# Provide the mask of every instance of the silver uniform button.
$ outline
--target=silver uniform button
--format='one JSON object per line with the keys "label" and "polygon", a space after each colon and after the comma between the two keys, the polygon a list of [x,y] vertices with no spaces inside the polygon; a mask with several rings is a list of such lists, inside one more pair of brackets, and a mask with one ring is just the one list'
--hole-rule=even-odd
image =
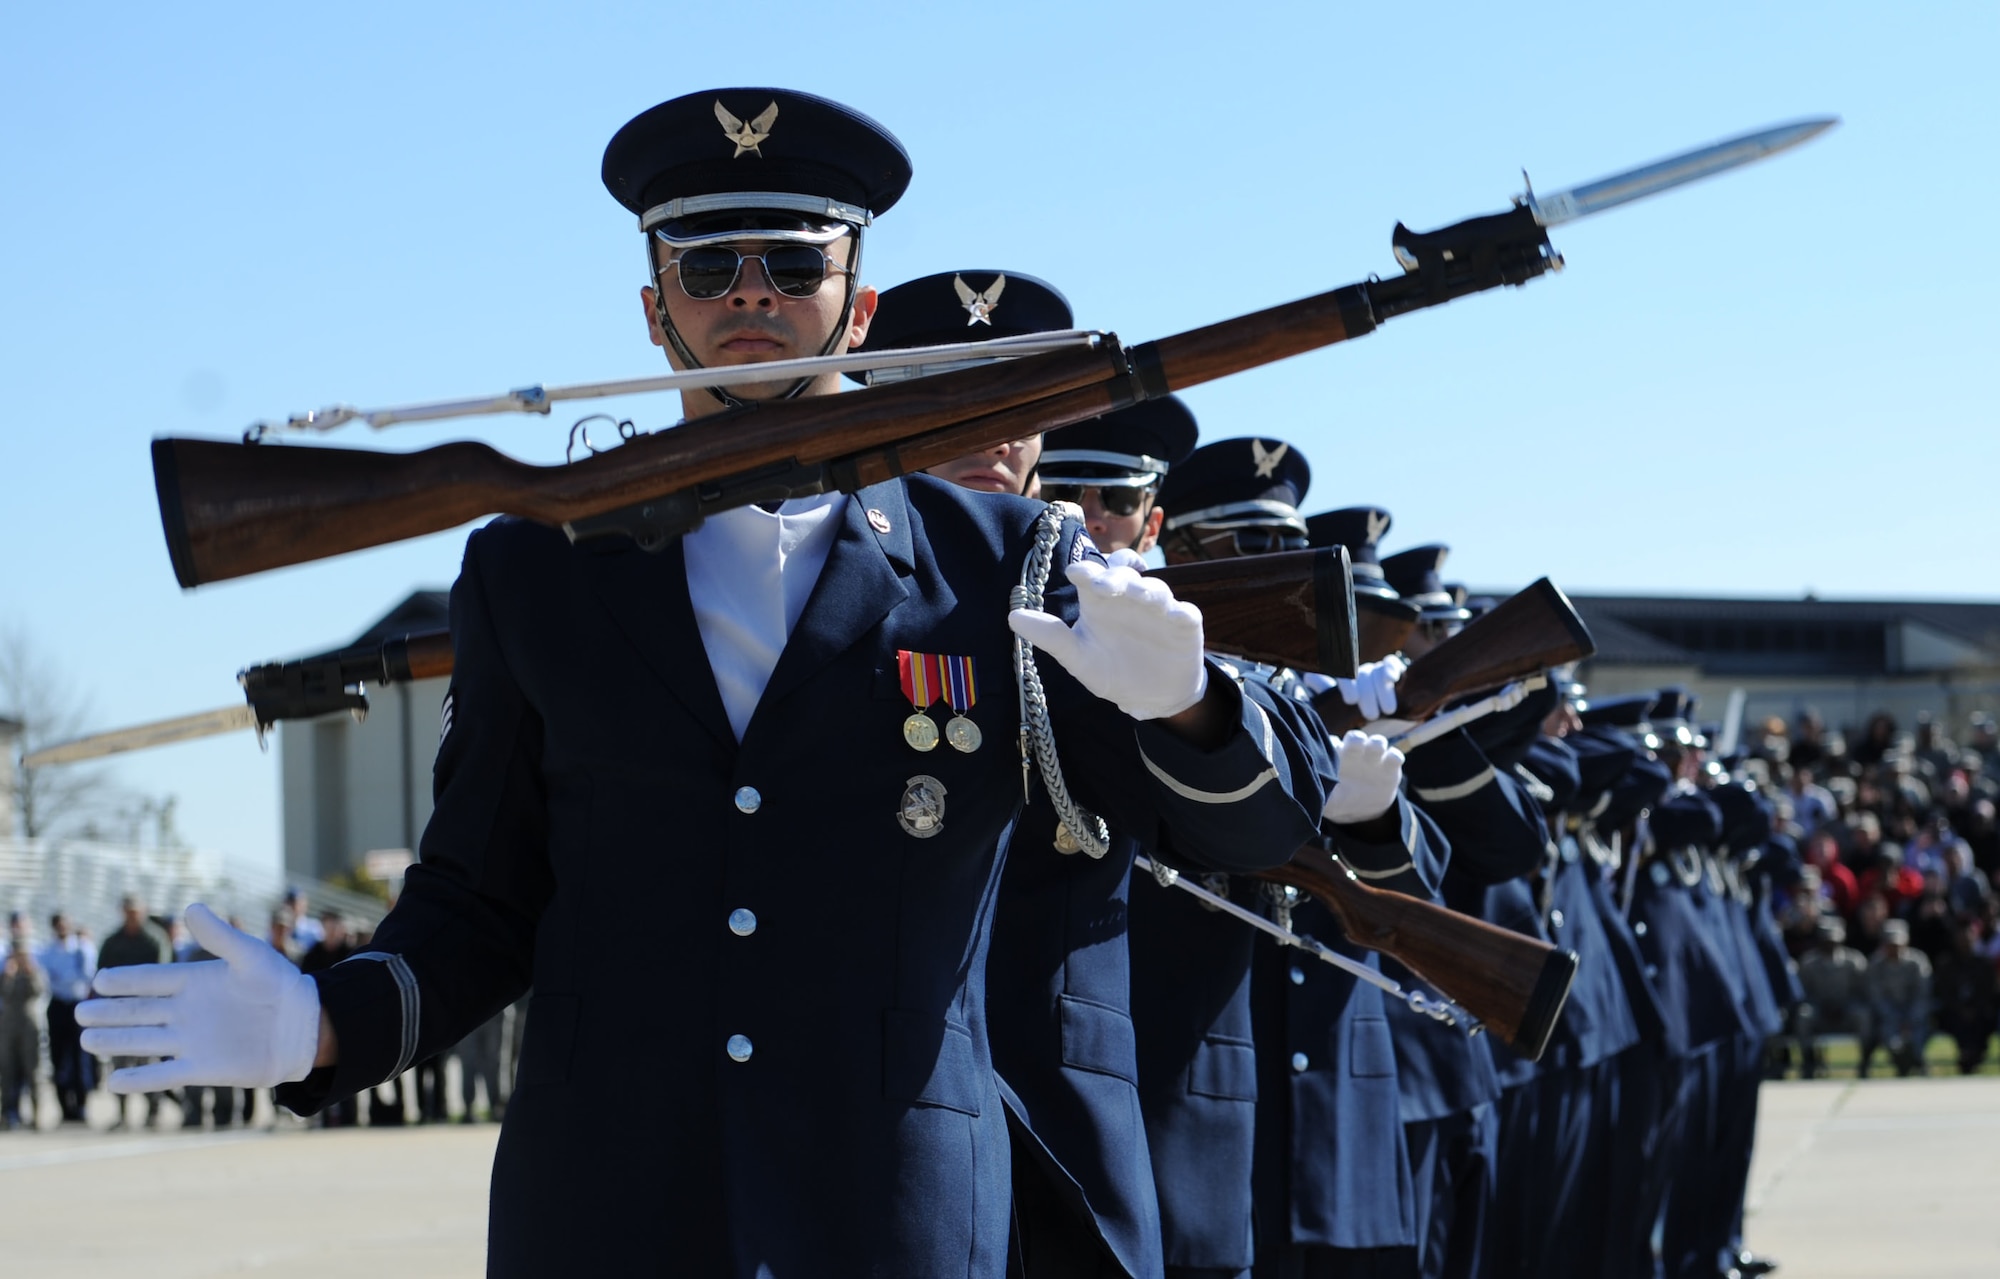
{"label": "silver uniform button", "polygon": [[1305,979],[1305,974],[1301,967],[1295,965],[1289,968],[1289,978],[1293,985],[1302,985]]}
{"label": "silver uniform button", "polygon": [[1309,1065],[1309,1059],[1306,1053],[1297,1052],[1292,1055],[1291,1062],[1292,1069],[1296,1072],[1305,1072]]}
{"label": "silver uniform button", "polygon": [[726,1044],[726,1050],[729,1057],[734,1061],[740,1063],[747,1062],[751,1058],[753,1051],[752,1041],[748,1037],[741,1034],[735,1034],[730,1036]]}
{"label": "silver uniform button", "polygon": [[1635,935],[1643,937],[1648,933],[1648,925],[1643,921],[1639,921],[1633,925]]}
{"label": "silver uniform button", "polygon": [[734,797],[735,806],[744,814],[754,814],[761,806],[761,795],[755,788],[748,786],[743,786],[736,791]]}
{"label": "silver uniform button", "polygon": [[1551,912],[1551,924],[1554,929],[1561,929],[1564,925],[1564,917],[1563,913],[1560,909],[1556,909]]}
{"label": "silver uniform button", "polygon": [[728,918],[728,926],[733,933],[740,937],[748,937],[756,931],[757,921],[755,914],[747,908],[737,908],[732,910]]}
{"label": "silver uniform button", "polygon": [[1657,966],[1649,964],[1645,966],[1644,972],[1646,977],[1650,979],[1657,978],[1658,974]]}

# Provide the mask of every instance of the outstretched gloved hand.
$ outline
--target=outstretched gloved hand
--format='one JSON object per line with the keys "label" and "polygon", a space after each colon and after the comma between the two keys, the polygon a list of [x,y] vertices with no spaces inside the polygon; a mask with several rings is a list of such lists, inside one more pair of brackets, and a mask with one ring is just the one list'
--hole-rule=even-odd
{"label": "outstretched gloved hand", "polygon": [[1197,704],[1207,688],[1202,619],[1198,608],[1175,599],[1169,587],[1128,567],[1107,567],[1085,560],[1069,564],[1065,575],[1078,591],[1079,617],[1073,628],[1045,611],[1017,609],[1009,613],[1009,625],[1016,634],[1052,656],[1091,693],[1114,703],[1136,720],[1168,718]]}
{"label": "outstretched gloved hand", "polygon": [[193,938],[217,959],[202,962],[127,966],[99,970],[93,985],[99,997],[79,1004],[76,1011],[83,1049],[99,1056],[166,1057],[170,1060],[116,1070],[108,1084],[115,1093],[154,1091],[192,1085],[267,1087],[302,1079],[311,1071],[318,1047],[320,1010],[316,984],[265,942],[233,928],[199,902],[187,908],[185,919]]}
{"label": "outstretched gloved hand", "polygon": [[1369,821],[1381,816],[1397,801],[1405,755],[1391,746],[1386,737],[1351,730],[1345,737],[1331,742],[1336,765],[1337,779],[1321,813],[1325,820],[1338,824],[1351,824]]}
{"label": "outstretched gloved hand", "polygon": [[1391,654],[1381,661],[1361,664],[1354,678],[1336,678],[1335,685],[1340,696],[1347,704],[1358,707],[1364,721],[1375,721],[1392,714],[1398,707],[1395,685],[1408,666],[1400,654]]}

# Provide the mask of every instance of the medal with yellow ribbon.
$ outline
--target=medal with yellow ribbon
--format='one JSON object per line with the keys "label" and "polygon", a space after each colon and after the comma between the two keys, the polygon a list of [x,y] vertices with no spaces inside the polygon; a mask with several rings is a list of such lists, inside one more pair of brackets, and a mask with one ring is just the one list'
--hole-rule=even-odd
{"label": "medal with yellow ribbon", "polygon": [[899,649],[898,656],[899,674],[902,691],[915,709],[903,722],[903,737],[912,748],[920,752],[929,752],[939,744],[940,736],[938,726],[928,713],[928,708],[942,695],[944,678],[940,656]]}

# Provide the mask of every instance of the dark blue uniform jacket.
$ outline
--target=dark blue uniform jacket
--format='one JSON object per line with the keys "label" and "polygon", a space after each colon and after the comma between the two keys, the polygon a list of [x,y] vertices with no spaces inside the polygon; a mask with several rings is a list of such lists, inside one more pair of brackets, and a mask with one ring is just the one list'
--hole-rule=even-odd
{"label": "dark blue uniform jacket", "polygon": [[[1006,614],[1041,504],[973,493],[921,476],[864,488],[850,499],[824,569],[739,745],[725,715],[690,604],[681,547],[650,555],[624,543],[577,546],[542,525],[500,520],[472,536],[452,601],[456,666],[436,772],[436,809],[400,901],[376,933],[373,952],[316,977],[340,1041],[340,1062],[283,1091],[295,1110],[369,1086],[451,1045],[531,986],[534,993],[518,1086],[502,1129],[493,1177],[488,1270],[495,1275],[602,1274],[997,1276],[1004,1267],[1009,1205],[1009,1145],[989,1048],[983,985],[1003,837],[1023,805]],[[1137,724],[1041,662],[1075,792],[1120,829],[1150,841],[1167,824],[1190,855],[1242,870],[1280,862],[1314,832],[1322,799],[1309,750],[1260,704],[1221,681],[1241,728],[1219,749],[1204,753],[1157,724]],[[986,689],[972,715],[986,730],[982,751],[914,753],[903,741],[897,650],[973,656]],[[943,791],[942,829],[918,838],[898,821],[917,777]],[[1056,575],[1050,610],[1074,619],[1074,595]],[[1088,550],[1068,524],[1057,563]]]}

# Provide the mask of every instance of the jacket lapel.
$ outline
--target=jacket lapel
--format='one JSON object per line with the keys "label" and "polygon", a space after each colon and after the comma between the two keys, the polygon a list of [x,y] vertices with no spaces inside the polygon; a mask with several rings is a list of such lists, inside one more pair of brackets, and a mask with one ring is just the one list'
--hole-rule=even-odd
{"label": "jacket lapel", "polygon": [[747,740],[766,711],[860,639],[909,596],[905,580],[914,568],[913,539],[903,482],[894,480],[857,490],[845,505],[842,525],[812,593],[782,653],[745,736]]}
{"label": "jacket lapel", "polygon": [[682,544],[678,541],[660,553],[649,553],[633,547],[584,555],[591,587],[615,625],[655,675],[711,734],[732,749],[738,745],[724,708],[692,608]]}

